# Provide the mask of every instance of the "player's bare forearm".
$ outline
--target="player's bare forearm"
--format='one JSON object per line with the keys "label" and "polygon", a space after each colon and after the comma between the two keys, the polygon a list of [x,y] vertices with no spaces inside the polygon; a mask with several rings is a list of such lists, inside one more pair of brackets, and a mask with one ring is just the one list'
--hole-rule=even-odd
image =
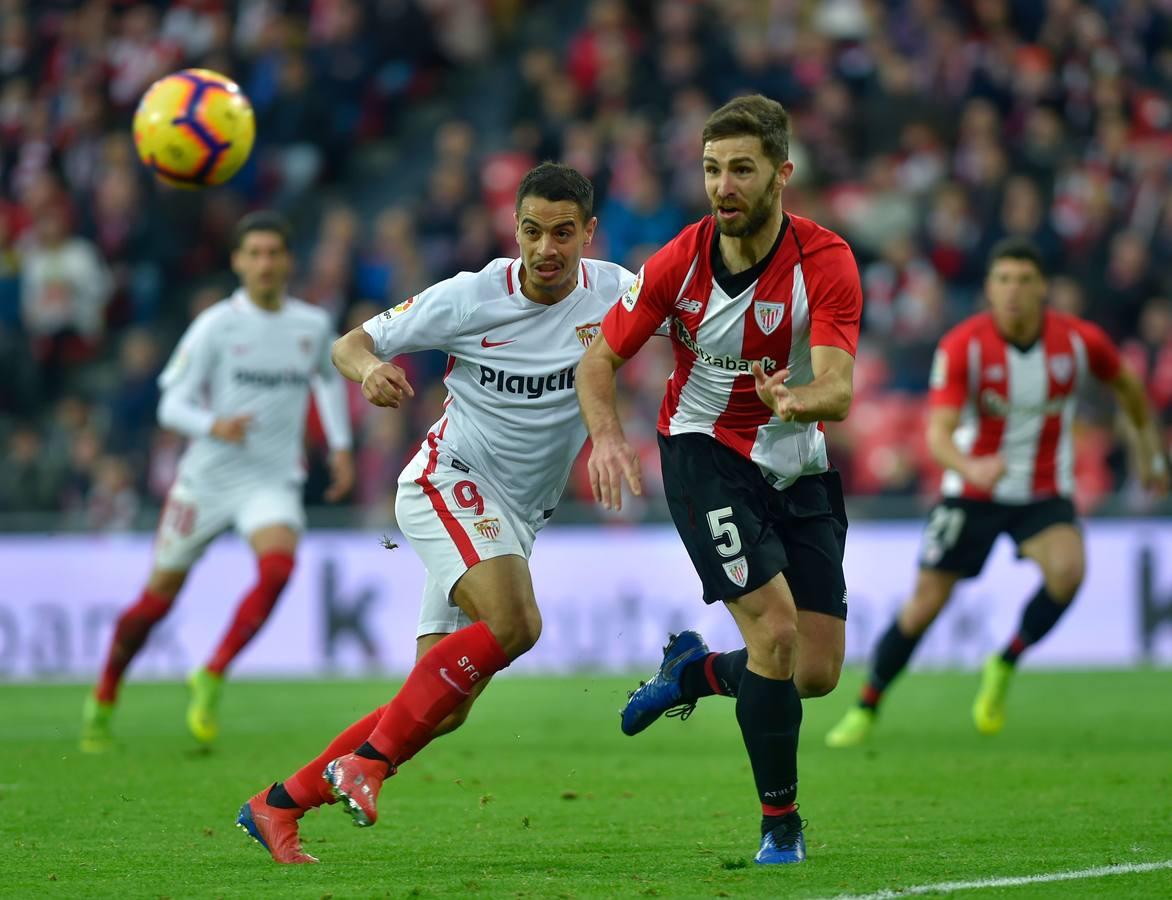
{"label": "player's bare forearm", "polygon": [[926,438],[929,450],[936,462],[945,469],[962,472],[971,458],[957,447],[952,436],[959,423],[959,410],[948,407],[940,407],[932,410],[929,415]]}
{"label": "player's bare forearm", "polygon": [[576,369],[575,384],[583,420],[591,437],[596,441],[601,436],[607,435],[622,436],[622,428],[617,414],[616,397],[616,371],[625,361],[610,349],[601,334],[593,342],[580,361]]}
{"label": "player's bare forearm", "polygon": [[853,379],[854,357],[848,352],[838,347],[818,345],[811,347],[811,363],[813,379],[807,384],[788,387],[797,405],[789,419],[798,422],[841,421],[847,417],[853,397]]}
{"label": "player's bare forearm", "polygon": [[790,391],[803,408],[792,416],[792,420],[800,422],[839,421],[845,419],[849,411],[853,396],[853,385],[849,376],[844,376],[840,371],[832,370],[814,378],[810,383],[791,387]]}
{"label": "player's bare forearm", "polygon": [[1156,422],[1156,417],[1147,398],[1143,385],[1130,369],[1124,368],[1111,385],[1122,410],[1128,421],[1134,430],[1132,438],[1136,445],[1136,450],[1142,459],[1149,461],[1153,468],[1161,470],[1166,469],[1166,455]]}
{"label": "player's bare forearm", "polygon": [[335,367],[342,376],[353,382],[362,383],[368,373],[383,362],[374,353],[374,343],[372,338],[360,325],[336,340],[332,346],[331,359]]}
{"label": "player's bare forearm", "polygon": [[622,506],[622,481],[625,480],[634,496],[643,493],[638,453],[625,441],[616,407],[616,371],[626,361],[611,349],[601,334],[592,343],[576,369],[576,387],[582,416],[592,440],[592,447],[587,466],[594,499],[608,509],[620,510]]}

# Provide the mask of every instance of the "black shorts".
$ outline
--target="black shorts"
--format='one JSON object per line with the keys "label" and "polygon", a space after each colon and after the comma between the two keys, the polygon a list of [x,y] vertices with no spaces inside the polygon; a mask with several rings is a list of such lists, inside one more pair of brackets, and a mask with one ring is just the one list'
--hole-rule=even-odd
{"label": "black shorts", "polygon": [[670,437],[658,435],[665,493],[674,523],[701,580],[706,603],[731,600],[763,586],[779,572],[784,572],[797,607],[846,619],[846,586],[842,563],[848,526],[839,474],[833,471],[802,477],[782,491],[769,485],[759,467],[707,435],[683,434]]}
{"label": "black shorts", "polygon": [[920,559],[920,568],[955,573],[966,579],[980,573],[1000,533],[1007,533],[1019,547],[1025,541],[1054,524],[1078,524],[1073,503],[1068,498],[1055,497],[1024,504],[1010,504],[992,501],[950,497],[941,500],[930,512],[923,536]]}

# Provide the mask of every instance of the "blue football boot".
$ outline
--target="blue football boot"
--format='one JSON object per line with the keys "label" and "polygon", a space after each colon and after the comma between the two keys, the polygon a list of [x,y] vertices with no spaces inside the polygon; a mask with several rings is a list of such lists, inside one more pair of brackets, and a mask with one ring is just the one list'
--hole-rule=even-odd
{"label": "blue football boot", "polygon": [[763,835],[760,848],[755,857],[755,863],[762,865],[775,865],[800,863],[806,860],[806,848],[803,831],[806,824],[795,811],[786,817],[782,824]]}
{"label": "blue football boot", "polygon": [[645,729],[663,714],[686,719],[695,708],[695,701],[683,701],[680,680],[684,667],[705,657],[711,652],[702,638],[696,631],[686,630],[676,635],[670,635],[668,644],[664,647],[664,658],[657,672],[649,681],[641,682],[639,687],[629,694],[629,699],[621,714],[621,728],[626,735],[634,735]]}

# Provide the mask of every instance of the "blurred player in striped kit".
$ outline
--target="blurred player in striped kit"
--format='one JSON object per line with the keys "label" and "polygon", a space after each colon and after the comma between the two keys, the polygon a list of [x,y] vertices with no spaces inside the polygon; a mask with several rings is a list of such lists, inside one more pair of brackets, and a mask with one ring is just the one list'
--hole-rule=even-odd
{"label": "blurred player in striped kit", "polygon": [[1010,238],[992,250],[985,286],[990,309],[965,320],[940,339],[931,376],[928,446],[945,470],[939,501],[928,516],[914,591],[874,648],[872,666],[857,703],[825,737],[829,747],[855,746],[870,736],[883,695],[907,665],[920,639],[947,603],[958,581],[978,576],[999,534],[1008,533],[1020,555],[1038,564],[1043,581],[1023,609],[1018,628],[1004,648],[987,659],[971,714],[978,732],[995,735],[1004,726],[1007,691],[1019,657],[1056,627],[1080,588],[1085,567],[1085,549],[1072,498],[1074,491],[1073,419],[1078,396],[1093,379],[1110,386],[1129,422],[1141,479],[1147,488],[1162,495],[1168,488],[1168,468],[1157,422],[1140,381],[1123,363],[1114,344],[1098,325],[1045,307],[1046,284],[1041,255],[1028,241]]}

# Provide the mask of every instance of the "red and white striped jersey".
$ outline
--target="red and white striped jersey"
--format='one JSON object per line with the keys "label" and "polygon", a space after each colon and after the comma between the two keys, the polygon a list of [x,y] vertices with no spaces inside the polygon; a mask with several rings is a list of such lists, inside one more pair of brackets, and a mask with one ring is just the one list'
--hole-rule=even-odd
{"label": "red and white striped jersey", "polygon": [[1007,472],[989,493],[976,490],[954,471],[944,473],[941,494],[1009,503],[1024,503],[1055,496],[1070,497],[1074,492],[1072,423],[1078,393],[1090,374],[1103,381],[1111,381],[1120,373],[1120,354],[1110,339],[1097,325],[1067,314],[1045,310],[1041,337],[1024,351],[1003,339],[989,312],[969,317],[946,334],[938,344],[931,376],[930,406],[960,408],[962,417],[953,439],[960,450],[973,456],[1002,455]]}
{"label": "red and white striped jersey", "polygon": [[807,219],[787,214],[774,253],[756,280],[732,297],[714,280],[713,257],[719,252],[714,218],[710,216],[690,226],[646,261],[635,281],[603,320],[602,332],[611,348],[625,359],[633,355],[664,320],[669,317],[675,362],[657,424],[662,434],[704,433],[759,465],[775,487],[784,488],[803,475],[826,471],[829,466],[821,423],[782,422],[757,396],[751,364],[759,360],[766,372],[783,367],[791,371],[786,384],[799,385],[812,382],[811,346],[828,345],[855,353],[862,301],[858,270],[849,247],[839,236]]}

